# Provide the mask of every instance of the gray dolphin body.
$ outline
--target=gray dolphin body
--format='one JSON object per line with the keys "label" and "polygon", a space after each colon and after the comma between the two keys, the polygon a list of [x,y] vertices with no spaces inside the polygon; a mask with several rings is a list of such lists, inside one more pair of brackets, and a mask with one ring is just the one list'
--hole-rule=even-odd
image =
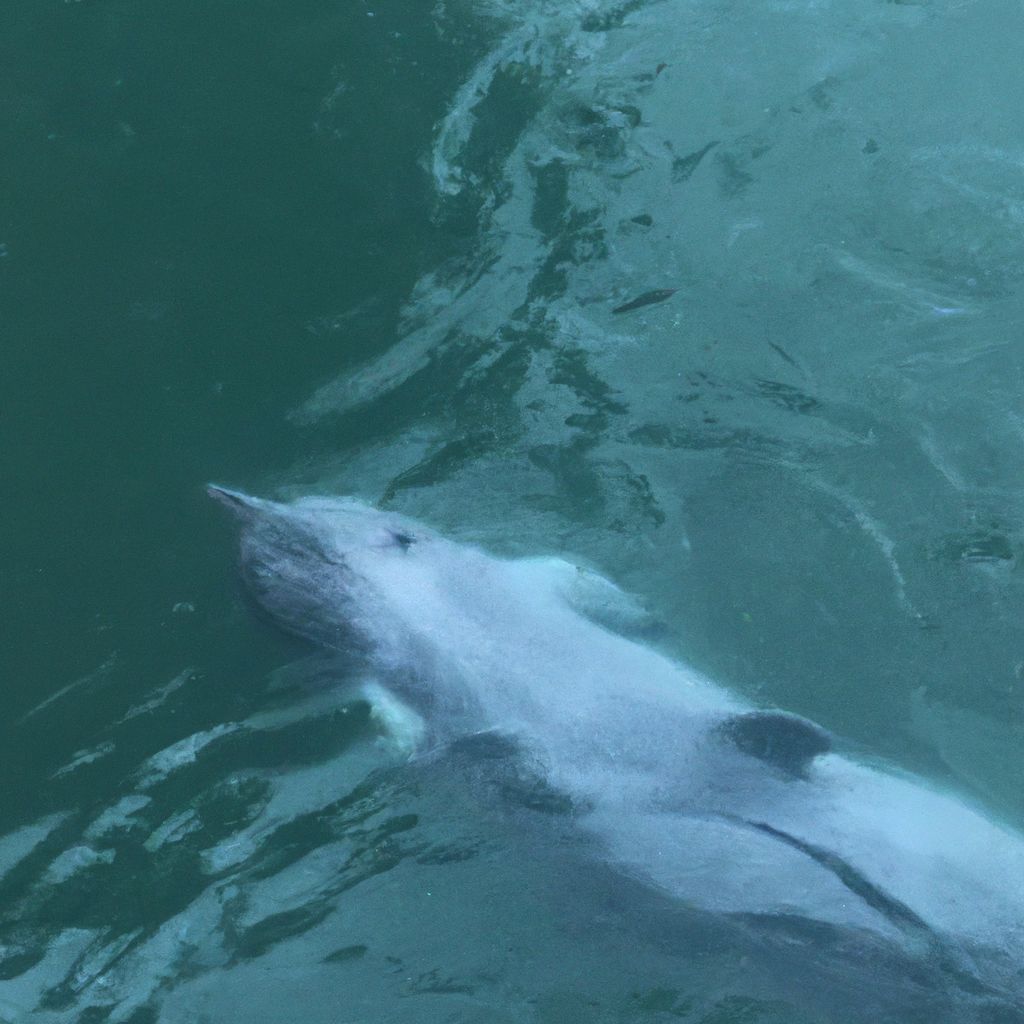
{"label": "gray dolphin body", "polygon": [[797,716],[754,708],[692,670],[607,627],[630,614],[629,598],[611,583],[560,559],[502,559],[443,537],[421,524],[350,499],[306,498],[285,506],[213,486],[209,492],[235,512],[241,524],[241,570],[254,596],[281,626],[326,646],[360,650],[377,677],[422,716],[433,743],[493,730],[511,738],[534,769],[579,808],[578,820],[616,868],[701,910],[779,920],[797,919],[871,938],[916,960],[941,962],[953,986],[995,1009],[977,1020],[1018,1021],[1024,984],[1024,839],[956,797],[932,789],[925,781],[837,754],[823,730]]}

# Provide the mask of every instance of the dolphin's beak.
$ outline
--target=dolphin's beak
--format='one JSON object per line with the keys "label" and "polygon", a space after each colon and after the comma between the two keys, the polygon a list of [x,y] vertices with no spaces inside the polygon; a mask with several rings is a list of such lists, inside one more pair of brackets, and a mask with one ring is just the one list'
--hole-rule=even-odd
{"label": "dolphin's beak", "polygon": [[233,514],[245,516],[252,514],[257,509],[259,500],[251,497],[241,492],[236,491],[214,484],[208,484],[206,488],[208,495],[227,507]]}

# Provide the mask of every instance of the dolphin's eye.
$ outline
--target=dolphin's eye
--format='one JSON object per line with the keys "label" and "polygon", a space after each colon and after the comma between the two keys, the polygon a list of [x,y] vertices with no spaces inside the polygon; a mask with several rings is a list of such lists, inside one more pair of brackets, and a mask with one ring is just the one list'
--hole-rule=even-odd
{"label": "dolphin's eye", "polygon": [[400,546],[403,550],[407,550],[415,543],[415,538],[406,532],[398,531],[391,531],[392,537],[395,543]]}

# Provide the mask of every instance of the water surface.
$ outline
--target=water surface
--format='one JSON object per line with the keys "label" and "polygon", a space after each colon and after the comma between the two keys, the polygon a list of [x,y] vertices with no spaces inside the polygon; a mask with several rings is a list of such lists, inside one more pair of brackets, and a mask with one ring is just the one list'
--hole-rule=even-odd
{"label": "water surface", "polygon": [[320,663],[252,617],[233,583],[231,533],[201,492],[209,478],[268,494],[357,493],[504,553],[572,552],[644,597],[667,626],[660,643],[742,695],[813,717],[863,753],[920,773],[1016,827],[1024,826],[1024,590],[1021,583],[1024,144],[1021,131],[1024,8],[1010,0],[725,3],[721,1],[394,4],[9,3],[0,21],[0,280],[5,503],[3,784],[0,788],[0,1018],[54,1021],[782,1021],[826,1019],[802,978],[778,978],[743,937],[663,906],[606,872],[575,867],[571,821],[524,829],[460,771],[407,769],[366,708],[332,684],[352,668]]}

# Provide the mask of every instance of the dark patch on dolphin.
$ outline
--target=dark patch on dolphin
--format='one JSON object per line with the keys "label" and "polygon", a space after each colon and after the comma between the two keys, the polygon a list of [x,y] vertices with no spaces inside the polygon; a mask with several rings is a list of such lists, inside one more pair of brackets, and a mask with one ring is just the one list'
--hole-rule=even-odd
{"label": "dark patch on dolphin", "polygon": [[803,777],[814,758],[832,749],[831,736],[818,725],[795,715],[777,711],[756,711],[733,716],[719,726],[719,732],[742,752],[758,759],[794,777]]}

